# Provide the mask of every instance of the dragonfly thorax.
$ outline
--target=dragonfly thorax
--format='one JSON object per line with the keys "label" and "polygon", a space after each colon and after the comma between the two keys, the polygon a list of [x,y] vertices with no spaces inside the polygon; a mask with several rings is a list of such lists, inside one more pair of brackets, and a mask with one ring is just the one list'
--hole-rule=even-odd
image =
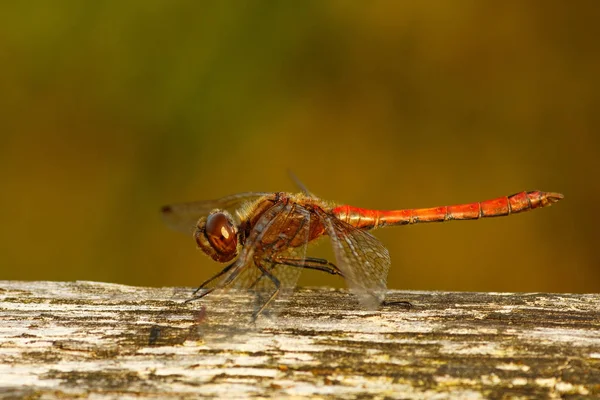
{"label": "dragonfly thorax", "polygon": [[237,228],[230,213],[224,210],[215,209],[207,217],[203,217],[198,221],[194,236],[199,248],[216,261],[224,263],[231,260],[237,256],[238,234]]}

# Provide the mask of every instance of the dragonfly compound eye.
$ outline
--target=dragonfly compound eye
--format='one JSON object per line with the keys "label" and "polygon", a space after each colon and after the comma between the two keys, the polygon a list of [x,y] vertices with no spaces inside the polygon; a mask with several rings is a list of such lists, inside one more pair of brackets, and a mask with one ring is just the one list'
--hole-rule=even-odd
{"label": "dragonfly compound eye", "polygon": [[196,230],[195,236],[197,243],[201,249],[217,262],[227,262],[234,258],[237,254],[237,231],[229,214],[223,211],[215,210],[205,219],[201,219]]}

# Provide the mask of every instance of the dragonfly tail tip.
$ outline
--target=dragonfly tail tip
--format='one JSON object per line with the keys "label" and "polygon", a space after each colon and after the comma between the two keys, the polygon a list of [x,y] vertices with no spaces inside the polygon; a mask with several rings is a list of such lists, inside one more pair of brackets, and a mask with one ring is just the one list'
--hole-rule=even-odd
{"label": "dragonfly tail tip", "polygon": [[560,193],[554,192],[547,192],[544,196],[547,202],[547,204],[552,204],[557,202],[563,199],[564,197],[564,195]]}

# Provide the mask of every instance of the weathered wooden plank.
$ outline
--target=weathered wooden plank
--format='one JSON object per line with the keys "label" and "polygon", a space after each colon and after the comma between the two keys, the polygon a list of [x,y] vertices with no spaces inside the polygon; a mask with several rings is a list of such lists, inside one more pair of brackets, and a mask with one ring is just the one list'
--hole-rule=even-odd
{"label": "weathered wooden plank", "polygon": [[361,310],[347,291],[324,289],[302,289],[293,296],[287,309],[274,321],[261,317],[254,326],[233,321],[239,303],[236,297],[209,310],[198,303],[182,305],[180,300],[190,292],[168,288],[142,288],[90,282],[22,282],[0,281],[0,397],[63,398],[92,396],[98,398],[298,397],[302,396],[352,398],[364,397],[415,398],[551,398],[600,396],[600,295],[559,294],[463,293],[389,291],[388,301],[408,300],[415,306],[411,309],[392,304],[375,311]]}

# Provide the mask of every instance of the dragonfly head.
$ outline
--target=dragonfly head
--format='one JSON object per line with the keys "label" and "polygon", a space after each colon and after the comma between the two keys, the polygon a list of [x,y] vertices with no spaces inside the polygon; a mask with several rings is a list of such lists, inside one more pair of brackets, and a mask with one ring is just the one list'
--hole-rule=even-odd
{"label": "dragonfly head", "polygon": [[238,233],[237,228],[230,213],[224,210],[216,209],[211,212],[208,217],[204,217],[199,220],[196,229],[194,233],[194,237],[199,248],[216,261],[224,263],[229,261],[236,257],[238,252],[237,246],[238,242]]}

